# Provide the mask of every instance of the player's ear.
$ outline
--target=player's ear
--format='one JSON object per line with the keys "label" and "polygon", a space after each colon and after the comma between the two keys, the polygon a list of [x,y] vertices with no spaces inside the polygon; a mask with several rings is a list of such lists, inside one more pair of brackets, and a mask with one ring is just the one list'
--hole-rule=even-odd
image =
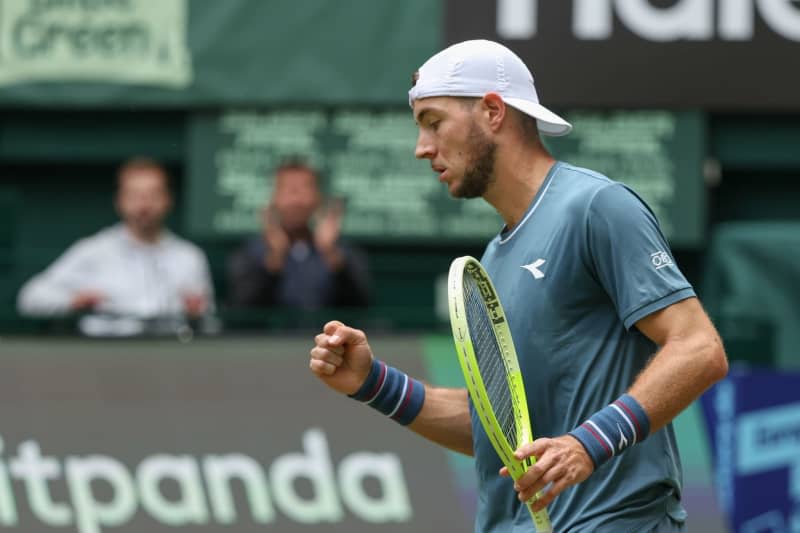
{"label": "player's ear", "polygon": [[507,115],[506,105],[501,96],[493,92],[489,92],[484,95],[481,100],[481,104],[488,120],[488,125],[492,132],[496,132],[500,129]]}

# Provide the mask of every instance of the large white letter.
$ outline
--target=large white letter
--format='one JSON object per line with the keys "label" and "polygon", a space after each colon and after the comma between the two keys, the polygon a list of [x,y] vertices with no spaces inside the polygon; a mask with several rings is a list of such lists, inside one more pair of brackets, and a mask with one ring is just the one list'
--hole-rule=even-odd
{"label": "large white letter", "polygon": [[[132,518],[137,508],[136,492],[131,476],[125,466],[118,461],[109,457],[96,455],[84,457],[67,457],[65,461],[65,475],[70,491],[76,518],[77,529],[81,533],[100,533],[100,526],[120,526]],[[100,501],[94,498],[91,486],[92,480],[103,480],[112,486],[113,497],[108,501]]]}
{"label": "large white letter", "polygon": [[223,456],[206,456],[203,464],[206,480],[208,493],[213,513],[217,521],[224,524],[234,523],[236,519],[236,510],[229,484],[231,479],[238,478],[243,482],[254,521],[258,523],[267,523],[274,520],[274,511],[269,497],[266,479],[260,465],[250,457],[239,454],[231,454]]}
{"label": "large white letter", "polygon": [[497,7],[497,32],[499,36],[505,39],[529,39],[535,36],[537,28],[538,0],[498,0]]}
{"label": "large white letter", "polygon": [[783,37],[796,41],[800,41],[800,10],[795,7],[793,0],[758,0],[758,6],[760,14],[771,28]]}
{"label": "large white letter", "polygon": [[744,41],[752,39],[754,30],[754,7],[753,0],[722,0],[719,5],[718,17],[719,19],[719,35],[724,40],[739,40]]}
{"label": "large white letter", "polygon": [[[270,476],[277,505],[290,518],[300,523],[335,522],[341,520],[344,514],[336,494],[336,488],[330,456],[325,435],[321,430],[313,429],[305,432],[303,439],[305,453],[287,454],[275,460],[270,468]],[[302,477],[308,479],[311,483],[314,494],[311,499],[303,499],[295,492],[293,484],[296,479]]]}
{"label": "large white letter", "polygon": [[47,485],[48,479],[55,479],[60,477],[60,466],[56,459],[48,457],[42,457],[39,445],[34,441],[27,441],[19,444],[16,458],[11,458],[9,462],[10,471],[14,477],[25,480],[27,495],[33,514],[46,524],[53,526],[64,526],[70,524],[72,519],[72,511],[66,504],[53,502]]}
{"label": "large white letter", "polygon": [[587,40],[605,40],[611,37],[613,30],[613,12],[612,5],[616,7],[620,20],[632,31],[643,38],[655,41],[668,41],[681,39],[700,40],[710,40],[714,34],[713,13],[713,2],[709,0],[682,0],[676,5],[669,8],[655,8],[646,0],[612,0],[583,0],[575,0],[573,19],[573,32],[577,38]]}
{"label": "large white letter", "polygon": [[607,39],[612,35],[613,23],[613,12],[610,0],[576,0],[574,5],[573,20],[573,32],[578,39],[591,40],[602,40]]}
{"label": "large white letter", "polygon": [[667,8],[655,8],[646,0],[616,0],[616,5],[619,17],[624,24],[635,33],[646,39],[654,41],[672,41],[681,39],[696,40],[710,40],[714,37],[713,4],[712,0],[682,0],[674,6]]}
{"label": "large white letter", "polygon": [[[0,525],[5,526],[16,526],[18,519],[14,495],[6,465],[0,460]],[[2,437],[0,437],[0,454],[2,454],[4,443]]]}
{"label": "large white letter", "polygon": [[[408,493],[399,458],[393,454],[353,453],[342,460],[339,466],[339,480],[342,497],[350,510],[365,521],[377,523],[394,521],[399,522],[408,521],[413,513],[409,500]],[[371,498],[364,490],[363,480],[368,477],[374,477],[379,481],[381,488],[381,497]]]}
{"label": "large white letter", "polygon": [[[208,522],[208,511],[206,507],[202,485],[197,463],[193,457],[185,456],[156,455],[145,459],[137,469],[136,477],[141,495],[142,505],[154,518],[172,526],[180,526],[192,523],[202,524]],[[163,496],[160,489],[160,482],[166,479],[171,479],[177,482],[180,495],[177,501],[170,501]]]}

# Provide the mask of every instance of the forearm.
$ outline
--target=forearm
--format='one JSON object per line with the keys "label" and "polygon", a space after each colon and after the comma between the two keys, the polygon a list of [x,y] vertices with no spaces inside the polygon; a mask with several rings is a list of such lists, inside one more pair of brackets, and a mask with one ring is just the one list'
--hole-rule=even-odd
{"label": "forearm", "polygon": [[670,422],[705,390],[726,374],[727,364],[719,337],[695,299],[671,306],[641,321],[636,325],[661,348],[635,380],[627,393],[596,413],[570,433],[583,444],[597,467],[629,446],[641,441]]}
{"label": "forearm", "polygon": [[417,380],[375,358],[363,332],[346,326],[337,320],[326,323],[323,332],[315,336],[315,344],[310,353],[309,369],[331,388],[369,406],[420,435],[440,445],[472,456],[472,442],[471,419],[466,389],[438,388],[423,384]]}
{"label": "forearm", "polygon": [[31,280],[23,286],[18,295],[17,304],[18,309],[21,314],[31,316],[47,317],[67,314],[70,310],[70,301],[73,293],[54,283],[50,283],[44,278],[38,277]]}
{"label": "forearm", "polygon": [[358,388],[353,394],[346,391],[351,398],[362,402],[431,441],[448,448],[472,456],[471,422],[466,389],[451,389],[432,387],[377,359],[372,358],[370,369]]}
{"label": "forearm", "polygon": [[650,431],[655,432],[671,421],[694,401],[707,389],[725,375],[727,366],[720,339],[716,335],[706,334],[668,341],[636,379],[629,392],[641,405],[647,414],[650,421]]}
{"label": "forearm", "polygon": [[466,389],[455,389],[439,388],[426,385],[425,394],[425,401],[421,411],[409,426],[411,430],[431,441],[455,451],[468,455],[473,455],[471,419],[468,406],[467,393]]}

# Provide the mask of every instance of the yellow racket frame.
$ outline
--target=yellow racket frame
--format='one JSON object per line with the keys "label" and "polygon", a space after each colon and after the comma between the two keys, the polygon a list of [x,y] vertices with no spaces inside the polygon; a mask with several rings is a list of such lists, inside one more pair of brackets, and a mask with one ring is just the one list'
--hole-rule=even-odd
{"label": "yellow racket frame", "polygon": [[[523,381],[507,320],[498,296],[489,276],[478,260],[469,256],[455,258],[451,264],[448,276],[448,295],[450,320],[458,358],[474,408],[493,447],[514,480],[522,476],[529,467],[535,463],[535,459],[519,461],[512,454],[523,443],[532,441],[533,437]],[[483,303],[491,320],[493,332],[501,352],[512,403],[512,407],[518,442],[509,444],[492,408],[478,364],[466,317],[463,285],[464,275],[470,276],[475,280],[480,290]],[[537,533],[553,532],[547,509],[534,513],[528,505]]]}

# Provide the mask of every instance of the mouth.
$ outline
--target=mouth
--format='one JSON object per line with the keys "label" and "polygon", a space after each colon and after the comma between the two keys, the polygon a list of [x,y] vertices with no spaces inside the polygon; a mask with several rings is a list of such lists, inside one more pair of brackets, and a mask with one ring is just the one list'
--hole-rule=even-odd
{"label": "mouth", "polygon": [[433,167],[432,165],[432,170],[438,174],[438,178],[440,182],[442,182],[446,181],[445,175],[446,177],[447,170],[445,167],[439,166],[434,165]]}

